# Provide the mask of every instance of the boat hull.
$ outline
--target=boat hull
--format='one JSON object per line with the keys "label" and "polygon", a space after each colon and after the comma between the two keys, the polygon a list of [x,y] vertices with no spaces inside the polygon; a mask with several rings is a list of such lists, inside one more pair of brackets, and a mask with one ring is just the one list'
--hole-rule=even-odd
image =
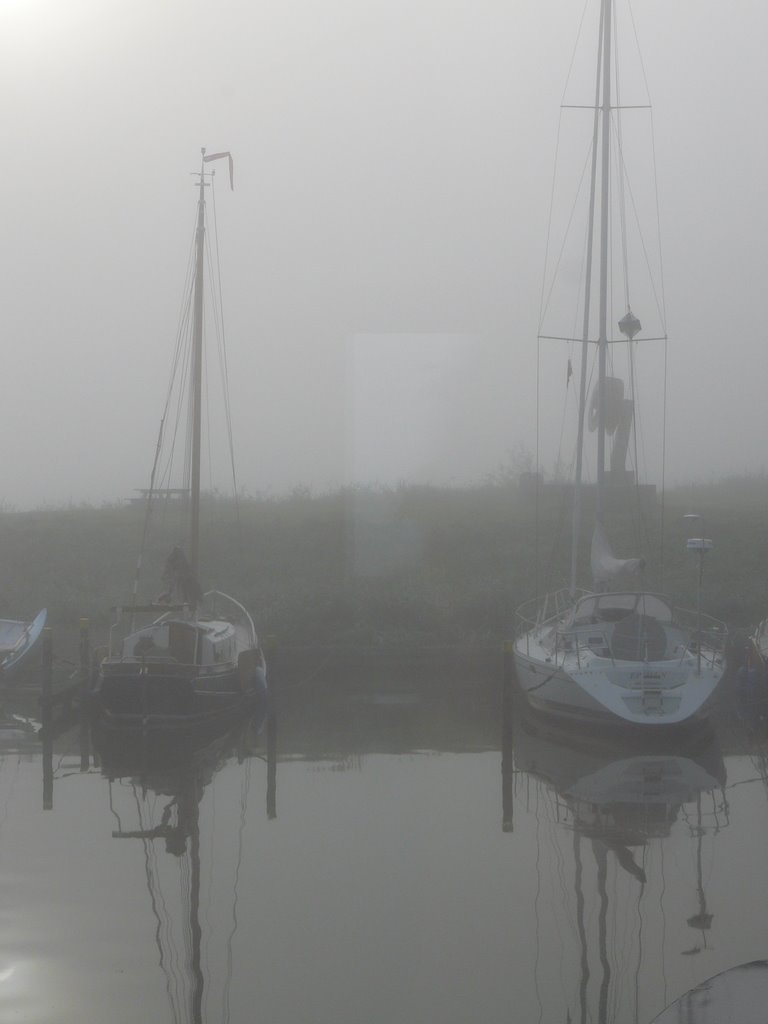
{"label": "boat hull", "polygon": [[154,726],[191,725],[224,716],[267,695],[266,664],[250,615],[237,601],[219,592],[209,591],[204,598],[229,607],[229,616],[175,614],[179,609],[167,612],[148,625],[132,630],[118,643],[113,644],[107,657],[101,661],[92,696],[93,714],[115,725],[149,727]]}
{"label": "boat hull", "polygon": [[678,726],[703,716],[724,671],[722,665],[705,664],[699,672],[677,662],[623,664],[605,659],[594,659],[590,664],[570,665],[566,659],[559,665],[527,653],[524,639],[515,645],[514,657],[518,683],[530,706],[536,710],[593,723],[630,725],[644,728]]}
{"label": "boat hull", "polygon": [[266,672],[263,665],[257,665],[244,674],[242,665],[218,666],[215,672],[206,672],[195,666],[152,666],[117,662],[103,662],[93,697],[94,712],[107,723],[128,727],[185,726],[210,720],[256,704],[267,696]]}

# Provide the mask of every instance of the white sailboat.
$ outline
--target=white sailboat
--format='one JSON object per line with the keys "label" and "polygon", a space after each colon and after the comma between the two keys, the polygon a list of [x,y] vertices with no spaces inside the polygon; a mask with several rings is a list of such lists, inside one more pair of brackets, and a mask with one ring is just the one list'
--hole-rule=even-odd
{"label": "white sailboat", "polygon": [[[621,106],[613,94],[616,72],[612,57],[614,0],[601,0],[595,86],[589,211],[584,280],[583,331],[578,341],[582,347],[575,474],[570,587],[528,603],[519,610],[514,655],[520,687],[534,707],[586,720],[643,725],[673,725],[695,717],[711,697],[724,672],[725,625],[701,613],[700,603],[693,613],[677,609],[662,595],[633,587],[633,578],[643,572],[643,559],[617,559],[612,554],[606,531],[606,507],[622,488],[626,495],[634,485],[634,474],[624,468],[634,415],[634,399],[624,397],[624,381],[609,373],[609,351],[619,342],[631,348],[643,328],[628,304],[617,326],[622,337],[616,337],[610,325],[610,211],[611,165],[621,135],[614,121]],[[596,432],[595,524],[591,550],[592,590],[586,591],[576,588],[578,539],[581,532],[585,423]],[[587,396],[587,370],[592,345],[597,346],[597,381],[590,401]],[[702,558],[712,542],[694,538],[687,545]],[[625,167],[616,168],[620,195]],[[592,265],[597,269],[597,287],[593,298]],[[592,310],[596,299],[597,330],[594,334]],[[613,442],[609,466],[606,458],[611,437]]]}
{"label": "white sailboat", "polygon": [[[110,633],[109,651],[100,666],[94,694],[98,710],[106,720],[124,725],[154,726],[187,725],[227,713],[266,693],[266,666],[251,615],[238,601],[218,591],[203,592],[197,581],[200,541],[202,417],[204,352],[203,348],[204,272],[206,228],[206,163],[227,157],[232,181],[232,159],[230,153],[207,154],[203,148],[199,179],[193,271],[190,277],[190,293],[185,308],[192,310],[188,366],[176,360],[176,370],[189,387],[190,435],[188,442],[189,559],[178,546],[170,553],[163,577],[167,590],[160,599],[147,605],[137,602],[138,568],[132,602],[117,611],[117,620]],[[155,477],[163,433],[162,427],[148,497],[148,515],[155,492]],[[139,615],[152,617],[148,624],[136,629]]]}

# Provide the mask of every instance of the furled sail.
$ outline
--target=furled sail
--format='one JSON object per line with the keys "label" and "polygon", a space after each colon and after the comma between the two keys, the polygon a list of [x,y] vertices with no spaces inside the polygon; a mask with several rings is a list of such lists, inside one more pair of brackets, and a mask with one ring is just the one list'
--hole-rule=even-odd
{"label": "furled sail", "polygon": [[614,557],[608,540],[601,524],[597,523],[594,528],[591,551],[591,567],[593,576],[596,582],[607,583],[623,575],[632,575],[641,571],[644,565],[644,559],[640,558],[621,559]]}

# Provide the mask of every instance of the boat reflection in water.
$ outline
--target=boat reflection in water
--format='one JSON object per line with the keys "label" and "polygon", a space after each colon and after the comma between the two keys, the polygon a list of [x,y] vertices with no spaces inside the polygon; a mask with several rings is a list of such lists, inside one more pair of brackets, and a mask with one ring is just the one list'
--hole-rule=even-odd
{"label": "boat reflection in water", "polygon": [[[143,735],[135,731],[103,730],[94,734],[94,745],[110,787],[109,805],[116,822],[112,838],[137,841],[143,849],[148,899],[155,920],[154,933],[173,1019],[200,1023],[207,1018],[206,1007],[211,996],[228,1006],[228,985],[231,980],[232,945],[237,927],[237,876],[242,847],[251,758],[267,759],[267,816],[276,817],[276,721],[264,703],[239,720],[193,731],[153,730]],[[219,772],[242,769],[241,798],[235,816],[214,815],[209,801],[207,813],[201,814],[201,807]],[[222,880],[222,848],[234,853],[230,879]]]}
{"label": "boat reflection in water", "polygon": [[[505,732],[504,771],[514,776],[505,780],[504,829],[512,830],[512,801],[524,799],[539,821],[537,842],[544,869],[550,842],[562,885],[560,904],[549,906],[547,893],[537,903],[537,913],[561,916],[544,934],[574,932],[574,941],[548,953],[562,958],[563,996],[568,1006],[558,1007],[559,1019],[603,1024],[647,1018],[663,996],[669,953],[692,955],[705,950],[714,917],[707,906],[703,867],[703,842],[728,824],[724,763],[715,734],[707,730],[674,747],[664,738],[641,736],[632,744],[625,735],[591,734],[555,724],[549,716],[538,716],[517,700],[508,710]],[[692,873],[687,869],[685,885],[674,885],[673,872],[665,866],[665,850],[670,847],[675,865],[696,859],[695,903],[692,907]]]}

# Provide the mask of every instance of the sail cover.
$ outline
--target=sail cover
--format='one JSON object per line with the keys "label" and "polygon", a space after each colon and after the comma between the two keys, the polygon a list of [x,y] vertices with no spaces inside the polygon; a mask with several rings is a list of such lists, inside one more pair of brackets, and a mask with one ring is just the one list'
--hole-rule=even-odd
{"label": "sail cover", "polygon": [[623,575],[631,575],[640,572],[645,562],[642,558],[618,559],[613,556],[610,545],[601,524],[597,523],[594,528],[591,551],[591,567],[594,580],[601,582],[609,582]]}

